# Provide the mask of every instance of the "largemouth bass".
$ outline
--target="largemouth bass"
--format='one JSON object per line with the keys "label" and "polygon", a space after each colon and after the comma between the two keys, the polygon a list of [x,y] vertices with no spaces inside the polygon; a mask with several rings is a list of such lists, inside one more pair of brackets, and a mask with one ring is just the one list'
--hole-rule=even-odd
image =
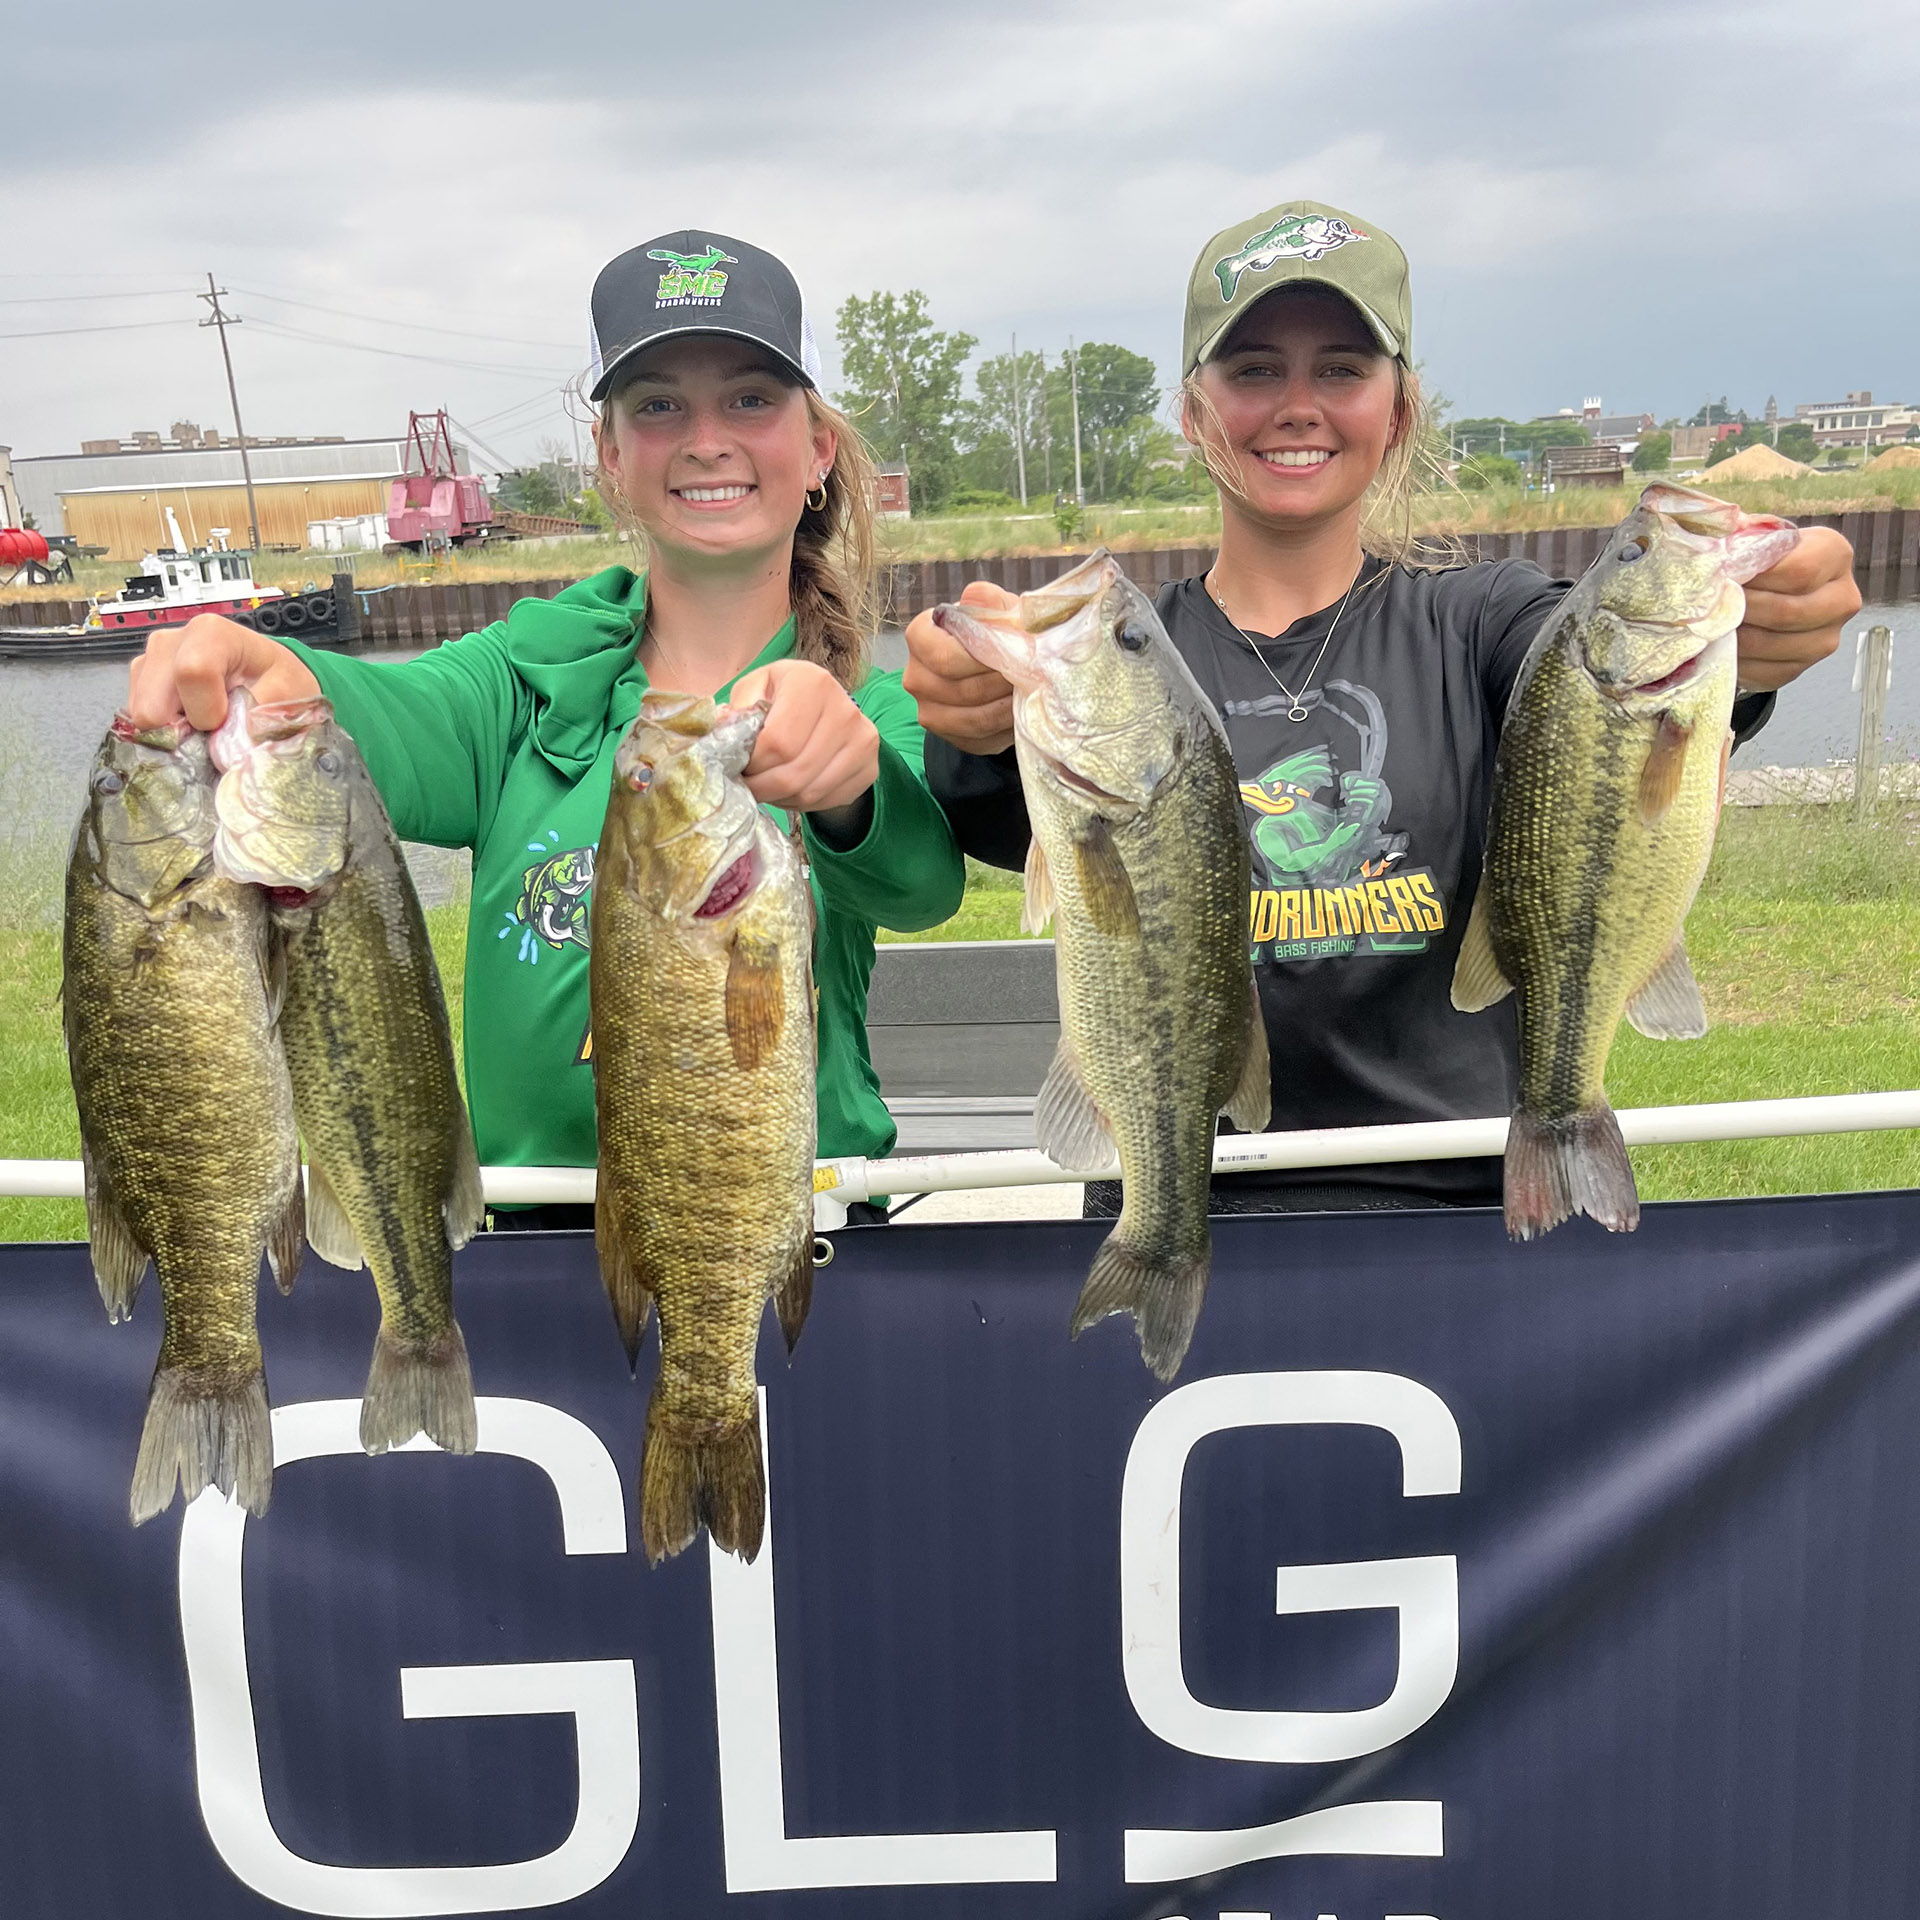
{"label": "largemouth bass", "polygon": [[357,748],[324,699],[258,707],[236,692],[232,712],[212,744],[220,779],[214,858],[221,871],[266,887],[286,984],[280,1028],[309,1169],[307,1231],[314,1250],[337,1267],[371,1267],[382,1315],[362,1404],[360,1439],[376,1455],[423,1433],[449,1453],[471,1453],[477,1440],[468,1354],[452,1308],[452,1253],[478,1231],[483,1212],[477,1156],[458,1082],[444,997],[419,901],[381,800]]}
{"label": "largemouth bass", "polygon": [[177,1485],[187,1501],[212,1485],[258,1515],[269,1505],[273,1442],[256,1321],[256,1292],[263,1251],[285,1291],[298,1268],[304,1219],[292,1098],[274,1027],[266,899],[256,890],[214,875],[209,856],[214,833],[213,775],[204,738],[184,728],[137,731],[122,715],[99,749],[66,877],[61,1008],[80,1123],[92,1264],[111,1321],[128,1317],[151,1257],[158,1269],[164,1327],[129,1499],[136,1525],[165,1509]]}
{"label": "largemouth bass", "polygon": [[651,1303],[659,1309],[661,1360],[649,1407],[641,1486],[642,1539],[652,1564],[692,1543],[704,1522],[716,1544],[751,1561],[762,1543],[765,1497],[754,1359],[760,1320],[771,1293],[791,1351],[811,1297],[815,1071],[810,898],[800,858],[740,780],[766,709],[725,709],[706,699],[651,691],[616,754],[611,796],[595,867],[589,966],[600,1159],[596,1230],[601,1270],[630,1359],[635,1361]]}
{"label": "largemouth bass", "polygon": [[1653,484],[1536,638],[1513,689],[1496,757],[1484,871],[1457,961],[1452,1004],[1472,1013],[1518,989],[1522,1081],[1505,1154],[1505,1212],[1510,1235],[1529,1240],[1579,1212],[1618,1232],[1636,1227],[1640,1208],[1629,1160],[1604,1088],[1604,1068],[1621,1016],[1650,1038],[1698,1038],[1708,1021],[1683,945],[1683,924],[1710,858],[1724,781],[1744,582],[1779,562],[1799,538],[1792,525],[1673,485]]}
{"label": "largemouth bass", "polygon": [[1097,1171],[1117,1148],[1124,1184],[1122,1215],[1094,1262],[1072,1319],[1075,1335],[1108,1313],[1133,1312],[1145,1361],[1164,1380],[1179,1370],[1201,1310],[1210,1269],[1209,1189],[1217,1115],[1224,1109],[1243,1130],[1263,1129],[1270,1110],[1269,1054],[1251,972],[1247,925],[1250,859],[1238,785],[1223,725],[1143,595],[1103,550],[1002,615],[959,604],[936,609],[935,622],[1013,684],[1017,755],[1032,828],[1023,925],[1037,933],[1053,918],[1062,1038],[1034,1114],[1039,1145],[1063,1168]]}

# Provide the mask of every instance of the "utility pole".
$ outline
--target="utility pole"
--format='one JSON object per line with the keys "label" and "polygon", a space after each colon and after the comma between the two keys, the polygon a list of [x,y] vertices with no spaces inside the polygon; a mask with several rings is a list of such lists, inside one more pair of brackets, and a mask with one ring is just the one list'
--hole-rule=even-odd
{"label": "utility pole", "polygon": [[1028,493],[1025,460],[1025,416],[1022,402],[1017,337],[1017,333],[1011,335],[1012,349],[1011,360],[1015,442],[1019,490],[1023,511],[1027,505]]}
{"label": "utility pole", "polygon": [[1084,492],[1080,419],[1078,403],[1077,350],[1070,335],[1068,354],[1069,354],[1074,444],[1075,499],[1077,505],[1084,507]]}
{"label": "utility pole", "polygon": [[219,302],[227,290],[216,288],[213,273],[208,273],[208,294],[196,296],[210,304],[211,317],[199,323],[202,327],[212,326],[218,328],[240,454],[249,515],[250,546],[256,553],[261,545],[256,504],[246,437],[241,419],[234,374],[226,334],[227,326],[241,323],[239,316],[226,315]]}

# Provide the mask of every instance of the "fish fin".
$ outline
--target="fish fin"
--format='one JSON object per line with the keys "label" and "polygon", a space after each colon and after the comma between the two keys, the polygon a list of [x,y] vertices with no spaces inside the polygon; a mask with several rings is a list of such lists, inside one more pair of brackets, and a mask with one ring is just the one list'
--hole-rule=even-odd
{"label": "fish fin", "polygon": [[1066,1170],[1096,1170],[1106,1167],[1115,1152],[1111,1129],[1086,1088],[1077,1057],[1066,1035],[1062,1034],[1048,1076],[1036,1100],[1034,1117],[1037,1144],[1059,1165]]}
{"label": "fish fin", "polygon": [[266,1000],[267,1022],[270,1028],[277,1027],[284,1005],[287,981],[286,940],[277,927],[270,925],[261,952],[261,975]]}
{"label": "fish fin", "polygon": [[1604,1100],[1563,1120],[1545,1121],[1521,1108],[1515,1111],[1510,1125],[1504,1169],[1505,1215],[1509,1236],[1522,1241],[1540,1237],[1575,1213],[1585,1213],[1613,1232],[1633,1231],[1639,1221],[1639,1203],[1632,1169],[1614,1112]]}
{"label": "fish fin", "polygon": [[1656,825],[1671,808],[1679,792],[1693,729],[1669,713],[1662,715],[1640,779],[1637,810],[1641,821],[1648,826]]}
{"label": "fish fin", "polygon": [[810,1228],[800,1239],[784,1272],[776,1276],[773,1288],[773,1299],[788,1351],[792,1353],[803,1329],[811,1306],[814,1275],[814,1236]]}
{"label": "fish fin", "polygon": [[299,1176],[299,1162],[296,1154],[291,1171],[288,1196],[277,1219],[272,1223],[266,1248],[266,1256],[277,1288],[283,1296],[290,1294],[299,1271],[306,1242],[306,1194]]}
{"label": "fish fin", "polygon": [[664,1410],[657,1390],[649,1409],[641,1476],[641,1536],[650,1566],[690,1546],[704,1523],[715,1545],[751,1563],[758,1555],[763,1538],[766,1500],[757,1399],[749,1419],[732,1424],[697,1422],[685,1431]]}
{"label": "fish fin", "polygon": [[1636,1031],[1653,1040],[1702,1038],[1709,1025],[1702,998],[1685,951],[1683,937],[1677,937],[1662,960],[1628,1002],[1625,1015]]}
{"label": "fish fin", "polygon": [[1054,898],[1051,874],[1042,845],[1037,836],[1030,839],[1024,874],[1024,898],[1020,925],[1023,932],[1037,936],[1044,932],[1054,913]]}
{"label": "fish fin", "polygon": [[1223,1110],[1235,1127],[1249,1134],[1263,1131],[1271,1119],[1271,1071],[1269,1047],[1257,982],[1252,984],[1249,1020],[1238,1081]]}
{"label": "fish fin", "polygon": [[306,1206],[306,1231],[309,1245],[325,1262],[347,1271],[356,1271],[365,1266],[365,1255],[358,1237],[343,1206],[323,1169],[316,1163],[309,1161]]}
{"label": "fish fin", "polygon": [[1140,924],[1134,889],[1109,825],[1103,817],[1095,814],[1074,838],[1074,856],[1077,876],[1093,928],[1103,934],[1120,937],[1139,936]]}
{"label": "fish fin", "polygon": [[1456,1010],[1473,1014],[1495,1004],[1512,992],[1512,983],[1502,972],[1491,943],[1488,908],[1489,884],[1484,875],[1474,898],[1456,964],[1451,989],[1451,1003]]}
{"label": "fish fin", "polygon": [[167,1509],[177,1485],[188,1503],[211,1485],[256,1516],[266,1512],[272,1491],[273,1441],[263,1370],[257,1367],[239,1380],[215,1379],[186,1368],[162,1367],[154,1374],[130,1491],[130,1515],[136,1527]]}
{"label": "fish fin", "polygon": [[472,1454],[477,1446],[477,1420],[466,1344],[457,1323],[449,1321],[446,1333],[435,1340],[412,1342],[397,1338],[383,1321],[377,1334],[359,1420],[360,1445],[368,1455],[380,1455],[422,1433],[448,1454]]}
{"label": "fish fin", "polygon": [[82,1157],[91,1258],[96,1281],[111,1324],[130,1319],[151,1255],[139,1245],[115,1197],[83,1141]]}
{"label": "fish fin", "polygon": [[651,1308],[654,1290],[626,1242],[610,1204],[602,1197],[596,1199],[595,1214],[596,1249],[603,1281],[631,1367],[637,1368],[638,1353]]}
{"label": "fish fin", "polygon": [[484,1221],[485,1205],[477,1152],[467,1110],[463,1101],[459,1108],[452,1184],[442,1209],[449,1245],[455,1252],[464,1247],[479,1231]]}
{"label": "fish fin", "polygon": [[1157,1261],[1129,1246],[1116,1230],[1099,1249],[1075,1307],[1070,1328],[1074,1338],[1108,1315],[1129,1311],[1135,1316],[1142,1356],[1151,1371],[1164,1382],[1175,1376],[1188,1350],[1206,1294],[1211,1264],[1211,1246],[1204,1246],[1197,1255]]}
{"label": "fish fin", "polygon": [[736,937],[730,952],[724,992],[726,1028],[735,1065],[747,1071],[762,1065],[778,1043],[785,1021],[784,989],[777,946],[770,941],[743,934]]}

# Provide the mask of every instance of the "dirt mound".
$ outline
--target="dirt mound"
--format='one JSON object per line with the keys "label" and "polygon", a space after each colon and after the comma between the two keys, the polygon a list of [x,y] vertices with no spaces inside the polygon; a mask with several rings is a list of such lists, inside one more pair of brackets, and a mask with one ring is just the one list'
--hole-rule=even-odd
{"label": "dirt mound", "polygon": [[1708,468],[1703,481],[1710,488],[1713,483],[1723,480],[1754,480],[1806,476],[1812,469],[1785,456],[1769,445],[1755,444]]}
{"label": "dirt mound", "polygon": [[1920,447],[1892,447],[1880,453],[1867,463],[1865,471],[1870,471],[1905,468],[1920,468]]}

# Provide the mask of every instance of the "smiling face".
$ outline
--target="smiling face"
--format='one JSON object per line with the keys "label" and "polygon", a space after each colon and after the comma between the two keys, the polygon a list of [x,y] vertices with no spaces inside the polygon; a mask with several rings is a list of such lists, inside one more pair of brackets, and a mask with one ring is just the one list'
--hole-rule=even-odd
{"label": "smiling face", "polygon": [[[1302,287],[1259,300],[1233,330],[1217,355],[1199,369],[1199,387],[1216,418],[1243,495],[1223,494],[1223,508],[1269,526],[1295,528],[1358,514],[1362,500],[1404,427],[1395,362],[1382,352],[1358,310],[1337,294]],[[1197,442],[1211,429],[1204,411],[1188,402],[1187,437]]]}
{"label": "smiling face", "polygon": [[811,420],[805,389],[782,378],[771,358],[748,342],[698,335],[670,341],[644,354],[617,387],[596,437],[602,466],[656,551],[696,561],[768,555],[791,541],[808,491],[833,464],[837,443],[832,430]]}

